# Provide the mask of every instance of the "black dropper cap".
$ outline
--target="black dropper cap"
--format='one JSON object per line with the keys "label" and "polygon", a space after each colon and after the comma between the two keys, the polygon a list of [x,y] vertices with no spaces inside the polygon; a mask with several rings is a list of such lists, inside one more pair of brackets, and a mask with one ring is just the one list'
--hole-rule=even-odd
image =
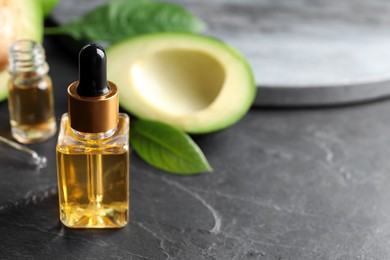
{"label": "black dropper cap", "polygon": [[96,44],[88,44],[81,49],[79,55],[79,82],[77,86],[77,94],[84,97],[94,97],[101,96],[109,92],[110,89],[107,82],[106,69],[106,54],[103,48]]}

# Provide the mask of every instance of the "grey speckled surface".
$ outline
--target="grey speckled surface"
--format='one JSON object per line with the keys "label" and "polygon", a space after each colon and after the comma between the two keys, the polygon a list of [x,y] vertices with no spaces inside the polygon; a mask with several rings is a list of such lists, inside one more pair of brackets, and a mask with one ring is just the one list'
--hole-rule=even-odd
{"label": "grey speckled surface", "polygon": [[[207,23],[209,27],[205,33],[221,39],[235,47],[247,57],[253,68],[260,94],[256,97],[256,104],[277,106],[290,105],[328,105],[363,101],[390,95],[390,21],[389,17],[390,5],[389,1],[383,0],[366,1],[362,0],[353,1],[345,0],[336,1],[322,0],[213,0],[172,0],[187,7]],[[81,1],[77,0],[67,0],[60,3],[52,16],[58,21],[63,23],[108,0]]]}
{"label": "grey speckled surface", "polygon": [[[55,166],[55,138],[45,143],[32,146],[50,159],[46,171],[38,172],[23,166],[21,162],[7,160],[7,154],[1,154],[0,179],[0,259],[7,259],[193,259],[216,259],[220,260],[235,259],[390,259],[390,163],[389,159],[390,149],[390,102],[379,102],[360,106],[306,110],[272,110],[252,109],[247,116],[235,126],[217,133],[195,137],[196,141],[204,151],[214,169],[213,173],[190,177],[182,177],[166,174],[148,166],[133,153],[131,157],[131,221],[127,227],[117,230],[74,230],[65,228],[59,224]],[[46,47],[55,89],[57,119],[66,109],[65,93],[67,85],[77,77],[76,60],[72,60],[52,43],[46,40]],[[8,122],[6,102],[1,102],[0,107],[1,134],[6,135]]]}

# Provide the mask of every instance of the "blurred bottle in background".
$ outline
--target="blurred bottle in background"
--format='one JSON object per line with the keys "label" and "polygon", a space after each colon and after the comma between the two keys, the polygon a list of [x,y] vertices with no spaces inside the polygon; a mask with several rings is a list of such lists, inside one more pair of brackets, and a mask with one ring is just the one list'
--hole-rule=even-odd
{"label": "blurred bottle in background", "polygon": [[32,143],[41,142],[46,140],[55,134],[56,130],[56,125],[54,113],[54,104],[51,78],[48,75],[49,67],[46,61],[43,47],[39,44],[33,41],[27,40],[18,40],[10,47],[9,54],[9,72],[11,77],[8,84],[8,101],[12,136],[18,141],[22,143]]}

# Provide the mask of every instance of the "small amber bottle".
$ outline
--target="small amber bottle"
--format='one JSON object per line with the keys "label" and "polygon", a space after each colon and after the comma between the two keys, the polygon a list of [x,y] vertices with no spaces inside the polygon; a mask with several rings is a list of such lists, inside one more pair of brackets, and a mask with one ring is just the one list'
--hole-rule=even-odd
{"label": "small amber bottle", "polygon": [[129,200],[129,119],[126,114],[119,114],[118,92],[115,84],[106,80],[106,56],[104,51],[100,46],[93,44],[84,47],[79,53],[79,80],[71,84],[68,89],[68,113],[63,115],[61,122],[57,146],[57,165],[60,211],[60,219],[64,225],[74,228],[115,228],[125,226],[128,220]]}
{"label": "small amber bottle", "polygon": [[27,40],[18,40],[10,47],[9,54],[9,72],[11,77],[8,84],[8,102],[12,136],[18,141],[22,143],[34,143],[44,141],[54,135],[56,131],[56,127],[52,86],[52,82],[48,74],[49,68],[45,58],[45,52],[41,45],[33,41]]}

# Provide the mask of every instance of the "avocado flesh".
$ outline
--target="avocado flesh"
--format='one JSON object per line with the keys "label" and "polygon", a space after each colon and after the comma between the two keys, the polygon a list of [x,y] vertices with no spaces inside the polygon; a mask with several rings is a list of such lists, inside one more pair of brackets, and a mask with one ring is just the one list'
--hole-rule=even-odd
{"label": "avocado flesh", "polygon": [[7,95],[7,84],[9,77],[7,69],[8,63],[8,49],[14,41],[21,39],[30,39],[38,42],[42,42],[43,32],[43,19],[41,1],[23,0],[4,0],[0,5],[0,101],[5,99]]}
{"label": "avocado flesh", "polygon": [[[171,49],[155,53],[149,57],[146,57],[135,62],[131,69],[131,76],[134,86],[139,93],[152,104],[158,105],[159,109],[176,116],[184,115],[196,112],[204,109],[212,103],[218,95],[222,89],[225,77],[225,72],[222,65],[212,57],[204,53],[198,51],[176,50]],[[153,96],[148,94],[153,92]]]}
{"label": "avocado flesh", "polygon": [[136,37],[112,46],[107,50],[108,60],[108,78],[117,84],[119,89],[120,103],[122,107],[139,117],[159,121],[170,124],[190,133],[205,133],[215,131],[227,127],[239,120],[249,109],[255,95],[255,88],[253,74],[246,60],[236,51],[220,41],[204,36],[179,33],[161,33]]}

